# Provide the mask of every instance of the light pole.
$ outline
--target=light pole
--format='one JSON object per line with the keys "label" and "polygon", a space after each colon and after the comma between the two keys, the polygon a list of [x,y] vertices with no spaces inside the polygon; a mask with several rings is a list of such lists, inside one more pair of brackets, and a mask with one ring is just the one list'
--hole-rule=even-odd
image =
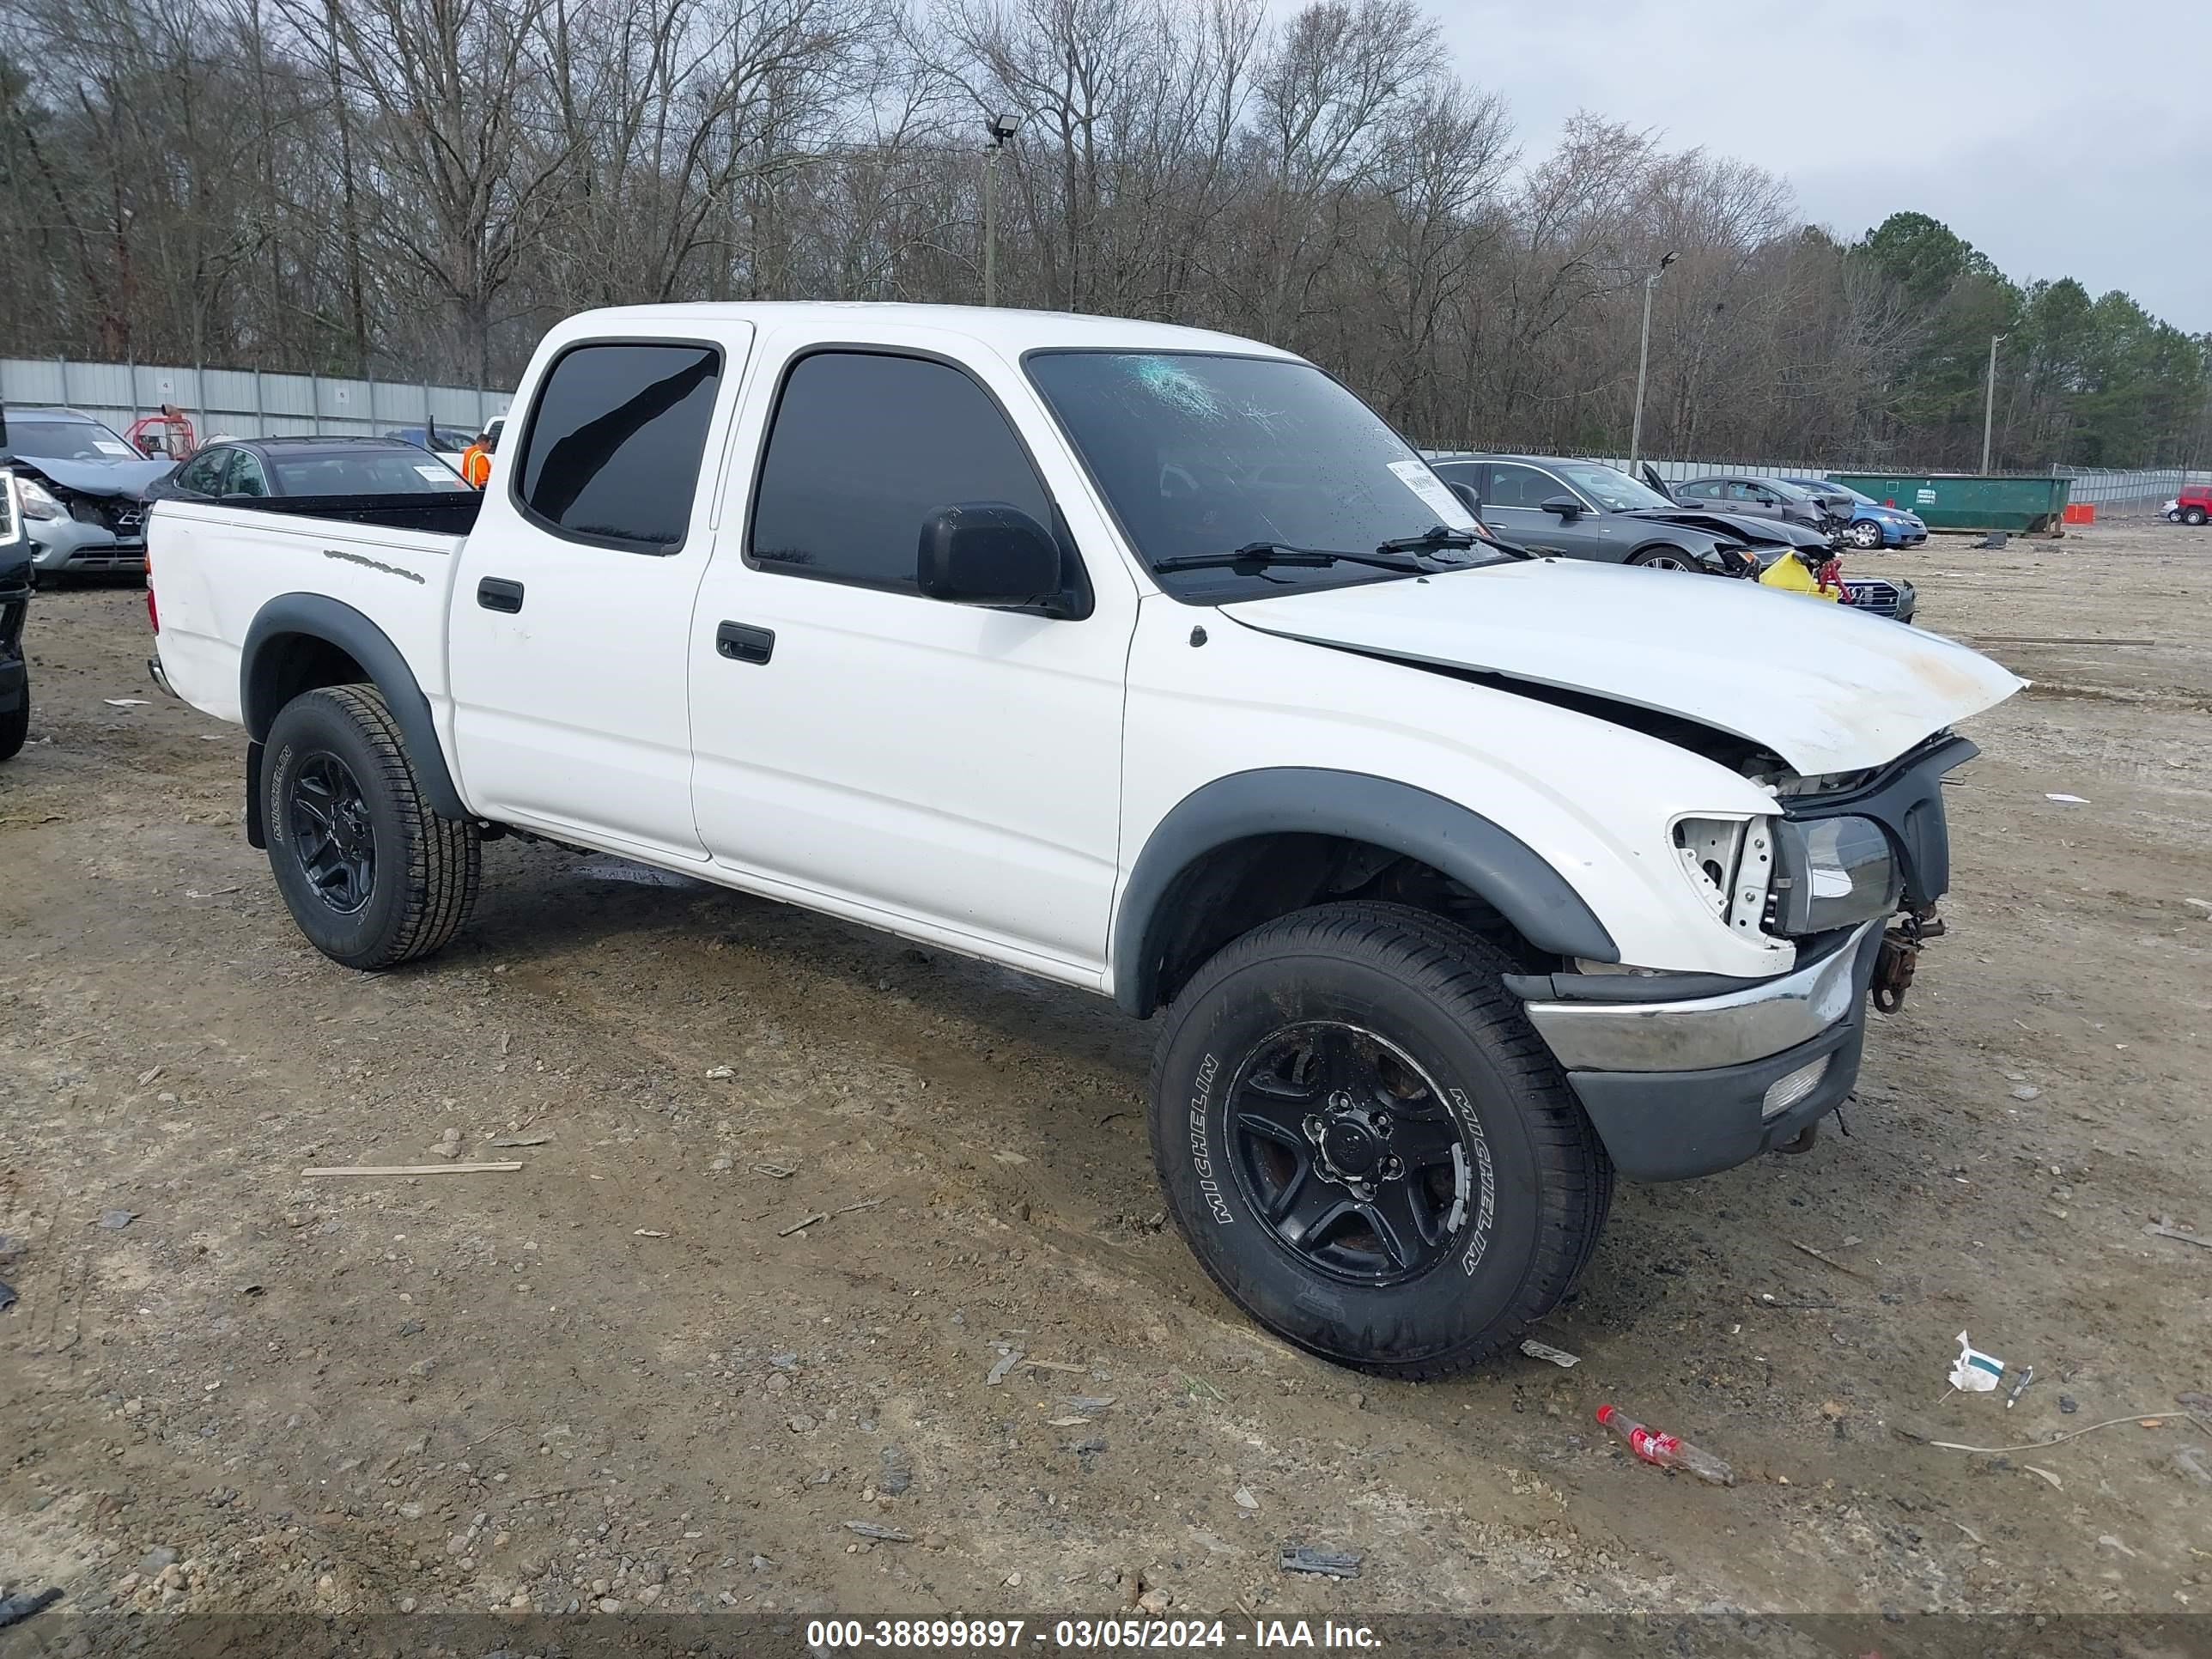
{"label": "light pole", "polygon": [[1985,410],[1984,442],[1982,449],[1981,472],[1986,476],[1990,469],[1994,398],[1994,384],[1997,345],[2009,335],[2002,333],[1991,336],[1985,391]]}
{"label": "light pole", "polygon": [[1648,275],[1645,281],[1642,324],[1639,345],[1639,361],[1636,387],[1629,460],[1632,466],[1639,459],[1642,414],[1648,365],[1649,337],[1653,300],[1662,273],[1677,258],[1676,252],[1669,252],[1662,258],[1658,268]]}
{"label": "light pole", "polygon": [[981,192],[983,217],[983,293],[985,307],[995,306],[995,180],[999,155],[1018,130],[1018,119],[1015,116],[1000,114],[986,117],[986,129],[989,143],[984,155]]}

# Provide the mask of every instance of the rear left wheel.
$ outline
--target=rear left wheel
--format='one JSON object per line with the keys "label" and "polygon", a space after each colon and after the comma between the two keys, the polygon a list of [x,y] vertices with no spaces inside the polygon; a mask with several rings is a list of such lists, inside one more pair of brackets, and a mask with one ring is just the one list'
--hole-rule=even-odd
{"label": "rear left wheel", "polygon": [[295,921],[315,947],[343,965],[362,969],[384,969],[432,952],[447,943],[472,908],[480,874],[480,843],[473,824],[440,817],[428,804],[398,726],[374,687],[344,684],[304,693],[279,712],[267,738],[262,803],[271,870]]}

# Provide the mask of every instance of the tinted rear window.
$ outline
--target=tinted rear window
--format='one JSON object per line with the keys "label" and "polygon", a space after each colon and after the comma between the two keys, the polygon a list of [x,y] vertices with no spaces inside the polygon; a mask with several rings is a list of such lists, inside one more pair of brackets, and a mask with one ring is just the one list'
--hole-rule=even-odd
{"label": "tinted rear window", "polygon": [[626,550],[668,553],[681,546],[686,537],[719,383],[720,352],[710,347],[688,344],[610,343],[573,347],[555,363],[539,390],[512,475],[524,509],[543,526],[570,538]]}
{"label": "tinted rear window", "polygon": [[325,453],[271,454],[267,465],[274,472],[276,494],[290,496],[427,493],[468,487],[452,469],[419,449],[396,449]]}

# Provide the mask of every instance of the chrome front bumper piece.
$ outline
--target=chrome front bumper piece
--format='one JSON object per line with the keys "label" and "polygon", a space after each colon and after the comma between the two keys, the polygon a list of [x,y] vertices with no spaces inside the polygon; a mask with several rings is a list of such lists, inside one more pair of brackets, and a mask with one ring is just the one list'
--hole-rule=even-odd
{"label": "chrome front bumper piece", "polygon": [[1711,1070],[1761,1060],[1808,1042],[1852,1016],[1858,990],[1855,969],[1868,936],[1883,925],[1877,921],[1864,923],[1814,959],[1783,975],[1719,995],[1667,1001],[1531,1000],[1525,1005],[1528,1015],[1564,1069],[1572,1072],[1668,1073]]}

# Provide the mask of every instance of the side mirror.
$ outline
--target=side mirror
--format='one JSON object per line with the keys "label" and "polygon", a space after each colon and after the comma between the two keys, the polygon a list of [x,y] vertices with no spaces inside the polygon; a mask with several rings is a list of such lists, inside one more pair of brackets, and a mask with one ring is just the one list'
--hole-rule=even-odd
{"label": "side mirror", "polygon": [[951,603],[978,606],[1045,609],[1059,599],[1062,585],[1060,549],[1047,529],[1024,511],[1003,501],[957,503],[933,513],[923,524],[917,551],[916,586],[924,596]]}
{"label": "side mirror", "polygon": [[1482,501],[1479,492],[1474,486],[1462,483],[1449,483],[1448,487],[1455,497],[1480,522],[1482,519]]}
{"label": "side mirror", "polygon": [[1557,514],[1564,520],[1571,520],[1579,517],[1584,510],[1582,503],[1574,497],[1562,495],[1550,498],[1540,503],[1540,510]]}

